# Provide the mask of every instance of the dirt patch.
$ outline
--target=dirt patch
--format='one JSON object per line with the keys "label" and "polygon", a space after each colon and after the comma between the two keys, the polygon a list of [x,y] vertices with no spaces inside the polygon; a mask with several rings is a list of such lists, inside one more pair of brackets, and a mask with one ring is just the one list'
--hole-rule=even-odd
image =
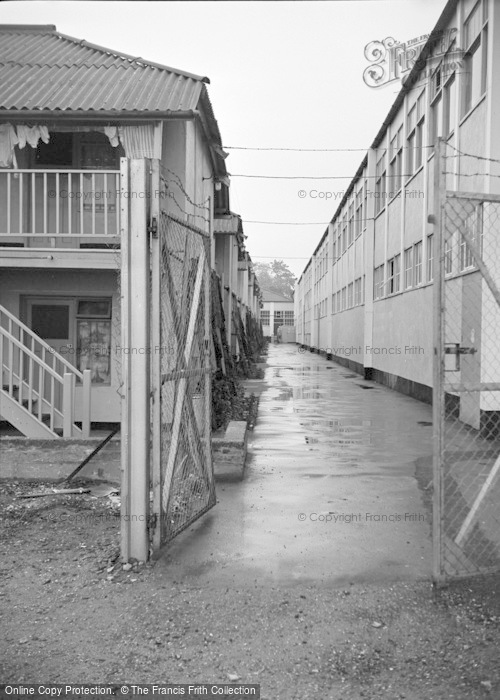
{"label": "dirt patch", "polygon": [[322,585],[297,585],[287,588],[261,586],[258,581],[236,588],[198,588],[188,580],[174,581],[152,565],[134,566],[126,572],[118,562],[120,518],[116,498],[84,494],[20,500],[18,496],[33,490],[50,490],[51,484],[0,483],[2,566],[0,570],[2,610],[1,666],[2,682],[140,683],[191,682],[227,682],[230,674],[237,674],[243,682],[260,683],[264,700],[388,698],[465,700],[500,697],[498,653],[500,646],[500,577],[466,581],[435,592],[429,582],[378,585],[355,583],[342,590]]}

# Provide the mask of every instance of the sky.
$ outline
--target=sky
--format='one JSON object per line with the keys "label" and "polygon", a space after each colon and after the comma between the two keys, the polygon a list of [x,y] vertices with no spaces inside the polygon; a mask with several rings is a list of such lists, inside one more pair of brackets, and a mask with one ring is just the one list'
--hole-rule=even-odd
{"label": "sky", "polygon": [[[399,81],[374,89],[365,84],[362,72],[370,65],[363,52],[370,42],[391,37],[403,43],[431,32],[447,0],[363,0],[308,2],[97,2],[0,2],[0,23],[54,24],[61,33],[210,78],[209,93],[228,156],[226,164],[231,177],[230,208],[242,216],[247,248],[254,262],[269,262],[275,258],[284,260],[299,277],[333,215],[343,193],[375,137],[401,86]],[[315,152],[251,150],[256,149],[333,149]],[[299,179],[273,179],[268,176],[293,176]],[[248,179],[240,175],[267,176]],[[326,180],[305,178],[331,177]]]}

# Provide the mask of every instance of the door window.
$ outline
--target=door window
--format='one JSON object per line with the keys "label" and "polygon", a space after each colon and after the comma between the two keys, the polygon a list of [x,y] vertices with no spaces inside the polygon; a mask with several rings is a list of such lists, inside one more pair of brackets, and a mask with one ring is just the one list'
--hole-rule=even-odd
{"label": "door window", "polygon": [[31,309],[31,329],[44,340],[65,340],[69,338],[69,306],[65,305],[43,304],[37,304],[33,303]]}
{"label": "door window", "polygon": [[80,371],[90,368],[92,383],[110,383],[111,330],[111,299],[84,299],[78,300],[77,311],[77,345],[78,367]]}

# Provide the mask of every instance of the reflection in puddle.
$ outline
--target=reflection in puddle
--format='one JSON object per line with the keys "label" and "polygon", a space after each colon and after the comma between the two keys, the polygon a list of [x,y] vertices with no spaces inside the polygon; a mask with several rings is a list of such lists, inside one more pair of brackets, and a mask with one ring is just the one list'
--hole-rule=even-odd
{"label": "reflection in puddle", "polygon": [[292,399],[294,395],[293,394],[293,390],[290,386],[286,388],[280,389],[280,393],[276,397],[272,397],[272,400],[279,401],[288,401]]}
{"label": "reflection in puddle", "polygon": [[293,390],[293,398],[298,399],[317,399],[322,398],[322,392],[319,391],[318,388],[313,388],[309,387],[305,388],[301,387],[295,387]]}

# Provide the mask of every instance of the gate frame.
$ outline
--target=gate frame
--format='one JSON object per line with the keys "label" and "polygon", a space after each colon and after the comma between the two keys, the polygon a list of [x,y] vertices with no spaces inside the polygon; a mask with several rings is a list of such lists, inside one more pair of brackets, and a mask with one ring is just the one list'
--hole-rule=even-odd
{"label": "gate frame", "polygon": [[[161,306],[162,243],[160,233],[161,216],[166,215],[168,221],[174,221],[212,242],[212,217],[207,232],[169,213],[164,207],[168,193],[161,190],[161,161],[157,159],[133,159],[121,158],[121,195],[120,200],[121,220],[121,379],[120,394],[122,406],[121,418],[121,560],[125,563],[131,560],[146,561],[151,554],[156,555],[162,545],[163,490],[161,464],[161,389],[162,385]],[[205,413],[204,418],[204,441],[211,468],[211,361],[211,244],[204,255],[204,272],[198,270],[199,282],[198,293],[204,295],[205,304],[204,325],[204,355],[209,358],[204,374]],[[152,488],[152,504],[150,500],[150,488]]]}
{"label": "gate frame", "polygon": [[[161,218],[165,215],[167,222],[177,224],[190,230],[192,234],[204,237],[208,242],[208,248],[205,252],[204,261],[205,268],[200,280],[199,293],[203,293],[205,302],[204,325],[204,355],[208,359],[204,374],[204,386],[205,406],[209,407],[204,412],[204,435],[202,439],[205,443],[206,453],[212,470],[211,416],[212,396],[212,382],[211,359],[212,353],[211,320],[212,299],[211,295],[212,245],[212,216],[209,220],[209,231],[204,231],[191,222],[189,213],[185,222],[166,209],[167,195],[162,189],[161,176],[161,162],[154,158],[151,162],[151,200],[150,221],[151,243],[151,297],[150,301],[151,335],[151,478],[152,495],[151,514],[149,521],[153,559],[157,556],[162,546],[167,543],[162,539],[163,531],[162,520],[165,516],[164,511],[169,497],[163,492],[167,489],[162,475],[161,426],[161,389],[163,379],[161,361],[161,329],[162,257]],[[175,455],[173,455],[172,474],[175,466]],[[199,518],[207,511],[201,511]],[[179,410],[182,412],[183,401]]]}
{"label": "gate frame", "polygon": [[[446,232],[446,205],[449,199],[500,203],[500,195],[496,194],[446,190],[445,153],[445,142],[439,137],[436,144],[434,166],[434,214],[428,217],[428,222],[434,224],[435,266],[433,273],[433,334],[434,338],[433,379],[433,516],[432,530],[433,550],[433,580],[436,587],[441,586],[451,578],[457,579],[471,576],[471,573],[456,574],[452,577],[445,575],[442,519],[445,511],[444,492],[444,470],[445,398],[446,393],[445,389],[458,391],[500,391],[500,382],[479,382],[479,386],[468,386],[462,382],[458,384],[445,384],[445,357],[444,352],[446,300],[444,261],[444,236]],[[500,291],[483,261],[481,251],[464,226],[460,226],[459,232],[469,249],[482,279],[486,284],[500,309]],[[458,545],[470,527],[484,497],[500,469],[500,453],[463,521],[455,541]]]}
{"label": "gate frame", "polygon": [[444,149],[442,139],[438,137],[434,157],[434,214],[428,219],[434,226],[434,241],[435,245],[433,279],[433,387],[432,405],[433,419],[433,508],[432,531],[433,553],[433,580],[436,585],[441,585],[445,579],[442,573],[442,525],[441,518],[444,506],[443,489],[443,473],[442,466],[444,461],[443,446],[444,418],[444,355],[441,350],[443,346],[444,330],[444,262],[443,219],[446,190],[446,175],[444,169]]}
{"label": "gate frame", "polygon": [[159,552],[161,545],[161,445],[160,441],[161,425],[161,352],[154,349],[161,347],[160,299],[161,291],[161,242],[159,232],[161,212],[160,182],[160,163],[159,159],[154,159],[151,164],[152,190],[155,194],[151,203],[151,317],[153,321],[151,325],[151,339],[153,350],[151,364],[151,396],[152,406],[151,417],[152,451],[151,473],[153,497],[152,499],[151,528],[153,556]]}
{"label": "gate frame", "polygon": [[[148,192],[150,164],[146,159],[133,159],[121,158],[121,165],[121,338],[122,381],[121,392],[122,411],[121,420],[121,560],[125,563],[132,559],[145,562],[149,556],[149,467],[150,445],[150,363],[148,349],[150,345],[149,303],[150,299],[150,252],[148,218]],[[135,348],[145,352],[130,352]]]}

